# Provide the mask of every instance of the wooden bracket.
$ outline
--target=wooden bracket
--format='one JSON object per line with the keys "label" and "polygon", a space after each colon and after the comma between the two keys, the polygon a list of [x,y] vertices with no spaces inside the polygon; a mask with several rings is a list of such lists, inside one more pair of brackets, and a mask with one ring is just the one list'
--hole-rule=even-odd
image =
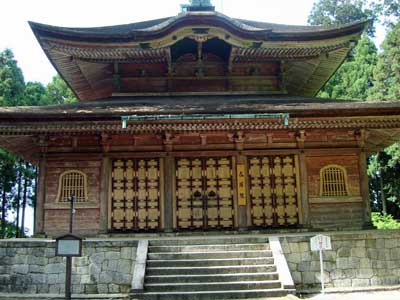
{"label": "wooden bracket", "polygon": [[298,148],[303,149],[304,147],[306,136],[305,130],[301,130],[297,132],[296,140],[297,142],[297,146]]}
{"label": "wooden bracket", "polygon": [[112,137],[108,134],[102,134],[101,136],[101,140],[100,145],[101,143],[102,147],[104,153],[108,153],[109,152],[111,147]]}

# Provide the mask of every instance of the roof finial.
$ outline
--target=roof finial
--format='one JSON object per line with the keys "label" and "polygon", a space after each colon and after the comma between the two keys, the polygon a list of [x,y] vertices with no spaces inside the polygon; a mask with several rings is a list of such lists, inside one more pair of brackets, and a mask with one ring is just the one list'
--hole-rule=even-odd
{"label": "roof finial", "polygon": [[211,0],[189,0],[190,4],[190,5],[185,4],[181,5],[182,11],[214,11],[215,9],[216,8],[212,5]]}

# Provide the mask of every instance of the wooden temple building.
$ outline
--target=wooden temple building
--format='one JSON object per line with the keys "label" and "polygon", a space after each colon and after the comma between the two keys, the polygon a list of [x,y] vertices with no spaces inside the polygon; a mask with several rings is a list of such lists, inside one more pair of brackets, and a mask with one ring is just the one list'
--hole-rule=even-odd
{"label": "wooden temple building", "polygon": [[400,104],[388,102],[365,102],[315,98],[317,93],[342,63],[361,35],[367,23],[362,21],[342,26],[332,27],[279,25],[231,18],[215,11],[211,6],[192,5],[176,16],[131,24],[94,28],[66,28],[34,23],[30,25],[45,54],[79,99],[78,103],[40,107],[16,107],[0,108],[0,146],[38,165],[40,170],[36,211],[35,234],[55,235],[68,231],[70,195],[75,197],[75,232],[85,235],[122,232],[172,232],[220,230],[283,229],[293,228],[332,229],[361,228],[371,222],[366,164],[367,155],[396,141],[400,133]]}

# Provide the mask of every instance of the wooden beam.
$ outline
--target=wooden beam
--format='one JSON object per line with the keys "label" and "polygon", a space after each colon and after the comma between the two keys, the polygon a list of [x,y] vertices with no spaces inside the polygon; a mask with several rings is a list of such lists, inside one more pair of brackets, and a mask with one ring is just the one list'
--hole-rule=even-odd
{"label": "wooden beam", "polygon": [[164,230],[167,232],[171,232],[173,229],[173,209],[174,205],[173,201],[175,201],[173,194],[175,173],[175,159],[171,156],[166,156],[163,161],[164,161]]}
{"label": "wooden beam", "polygon": [[116,92],[120,92],[121,88],[121,77],[119,73],[119,64],[118,62],[114,62],[114,66],[113,81],[113,91]]}
{"label": "wooden beam", "polygon": [[100,224],[99,229],[100,233],[108,233],[108,202],[110,190],[109,189],[111,178],[110,180],[111,172],[111,159],[107,156],[103,156],[101,164],[101,171],[100,194]]}
{"label": "wooden beam", "polygon": [[371,214],[370,200],[369,193],[368,177],[367,172],[367,156],[364,150],[359,155],[359,173],[360,187],[360,191],[363,201],[364,215],[363,213],[364,219],[364,226],[367,227],[372,227]]}
{"label": "wooden beam", "polygon": [[302,225],[305,227],[309,227],[310,225],[309,209],[308,188],[308,175],[307,170],[306,157],[304,151],[300,151],[299,155],[300,183],[300,193],[302,217]]}
{"label": "wooden beam", "polygon": [[34,221],[35,219],[34,228],[34,235],[39,236],[44,234],[44,209],[46,194],[46,189],[47,167],[47,159],[46,154],[42,154],[39,161],[39,168],[38,185],[35,212]]}

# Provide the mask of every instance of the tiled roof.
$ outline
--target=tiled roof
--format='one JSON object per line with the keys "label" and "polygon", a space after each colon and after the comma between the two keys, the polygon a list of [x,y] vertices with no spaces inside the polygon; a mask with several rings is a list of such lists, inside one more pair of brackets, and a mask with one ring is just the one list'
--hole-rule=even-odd
{"label": "tiled roof", "polygon": [[180,22],[186,21],[190,18],[210,18],[210,20],[218,20],[244,31],[253,32],[258,32],[263,31],[278,35],[281,34],[291,34],[298,37],[311,33],[321,35],[334,35],[335,37],[341,34],[349,34],[349,31],[356,32],[363,29],[368,21],[361,20],[349,24],[337,26],[311,26],[289,25],[270,23],[231,18],[220,13],[216,12],[186,12],[176,16],[128,24],[110,26],[85,28],[73,27],[62,27],[43,24],[30,21],[30,25],[35,33],[54,36],[57,35],[62,36],[67,39],[77,37],[81,39],[87,38],[90,39],[129,39],[134,40],[138,37],[148,34],[165,30]]}

